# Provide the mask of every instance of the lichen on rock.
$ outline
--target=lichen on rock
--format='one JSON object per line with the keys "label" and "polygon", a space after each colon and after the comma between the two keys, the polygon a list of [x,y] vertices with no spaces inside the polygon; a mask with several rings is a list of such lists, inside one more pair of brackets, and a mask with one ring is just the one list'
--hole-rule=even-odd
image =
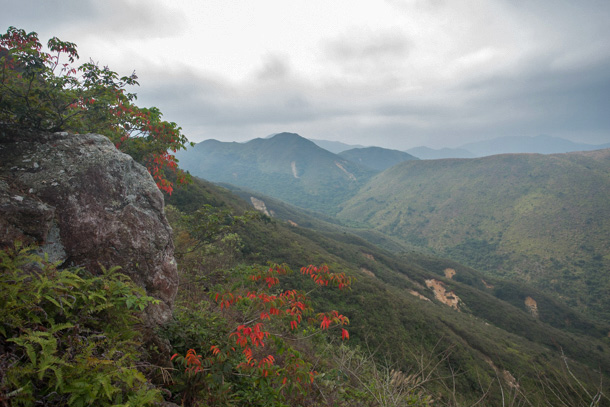
{"label": "lichen on rock", "polygon": [[165,217],[163,197],[147,170],[127,155],[121,152],[104,136],[93,134],[48,133],[0,128],[0,246],[10,245],[17,239],[40,246],[53,260],[62,262],[62,266],[80,266],[96,274],[103,267],[118,266],[136,283],[146,289],[148,294],[162,301],[159,305],[148,310],[147,317],[155,323],[166,323],[171,317],[171,309],[177,290],[177,269],[173,254],[172,230]]}

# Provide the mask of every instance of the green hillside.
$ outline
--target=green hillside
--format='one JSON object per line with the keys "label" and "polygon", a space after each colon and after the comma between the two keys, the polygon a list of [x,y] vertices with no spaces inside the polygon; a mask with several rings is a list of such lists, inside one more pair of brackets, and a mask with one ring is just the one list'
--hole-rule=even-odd
{"label": "green hillside", "polygon": [[280,133],[268,139],[255,139],[245,143],[226,143],[208,139],[185,152],[177,154],[181,167],[192,174],[214,182],[224,182],[253,189],[284,200],[298,206],[332,214],[339,203],[350,197],[376,172],[364,166],[346,160],[293,133]]}
{"label": "green hillside", "polygon": [[416,160],[417,158],[405,152],[377,147],[367,147],[365,148],[356,148],[341,152],[339,156],[351,161],[358,163],[380,172],[385,170],[403,161]]}
{"label": "green hillside", "polygon": [[[503,391],[522,402],[525,398],[535,405],[553,404],[542,386],[546,379],[557,385],[566,385],[562,369],[561,349],[569,359],[570,368],[580,377],[595,377],[594,369],[610,367],[610,348],[605,338],[609,327],[597,324],[562,306],[538,291],[498,279],[486,277],[472,269],[450,261],[415,253],[405,254],[400,257],[381,249],[339,227],[297,209],[259,195],[276,217],[263,216],[261,220],[245,224],[237,230],[242,243],[240,254],[233,262],[285,262],[294,269],[306,264],[327,263],[334,271],[346,273],[357,278],[351,292],[344,294],[328,291],[312,293],[320,309],[339,309],[350,318],[350,346],[373,353],[379,363],[389,363],[392,368],[415,374],[423,369],[431,380],[421,386],[434,395],[441,405],[471,405],[481,398],[488,405],[500,405]],[[174,192],[168,203],[185,212],[193,211],[197,205],[207,204],[241,213],[251,206],[223,189],[196,179],[196,184]],[[437,300],[427,282],[433,280],[459,299],[459,311]],[[524,304],[523,299],[529,296],[535,298],[539,306],[537,317]],[[210,263],[202,267],[201,281],[215,278]],[[295,275],[287,280],[291,286],[307,289]],[[585,386],[594,387],[597,379],[585,379]],[[278,219],[279,215],[291,217],[292,223]],[[454,275],[448,274],[447,268],[455,271]]]}
{"label": "green hillside", "polygon": [[557,293],[568,304],[605,321],[610,321],[610,272],[610,204],[610,149],[589,152],[549,155],[522,154],[493,156],[477,159],[456,159],[404,162],[373,178],[356,196],[345,203],[337,217],[348,223],[369,227],[442,255],[462,262],[494,276],[508,277],[531,284],[546,292]]}

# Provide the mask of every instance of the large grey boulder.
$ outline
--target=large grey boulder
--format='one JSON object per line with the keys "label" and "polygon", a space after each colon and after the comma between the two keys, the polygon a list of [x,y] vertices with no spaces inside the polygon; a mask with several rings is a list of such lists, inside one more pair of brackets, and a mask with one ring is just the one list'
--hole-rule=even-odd
{"label": "large grey boulder", "polygon": [[177,290],[177,269],[173,254],[172,231],[165,217],[163,197],[147,170],[127,155],[119,151],[106,137],[95,134],[76,135],[65,133],[50,133],[12,130],[0,127],[0,246],[11,245],[17,239],[41,245],[41,251],[48,252],[52,260],[62,262],[66,266],[80,266],[96,274],[103,267],[118,266],[150,295],[161,300],[161,304],[148,310],[148,318],[156,323],[166,323],[171,316],[171,309]]}

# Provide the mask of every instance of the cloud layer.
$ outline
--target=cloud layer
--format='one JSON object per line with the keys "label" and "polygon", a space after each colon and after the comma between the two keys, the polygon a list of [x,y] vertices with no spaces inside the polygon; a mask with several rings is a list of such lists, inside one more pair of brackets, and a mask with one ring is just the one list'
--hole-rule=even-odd
{"label": "cloud layer", "polygon": [[140,104],[158,106],[169,120],[179,123],[194,142],[209,138],[241,141],[282,131],[297,132],[306,137],[404,149],[420,145],[453,147],[472,141],[510,135],[534,136],[542,133],[590,143],[610,142],[610,43],[610,3],[606,1],[535,0],[531,1],[483,0],[448,1],[442,0],[399,0],[350,2],[343,0],[328,2],[314,0],[298,4],[279,0],[261,0],[256,2],[131,0],[127,1],[21,1],[2,0],[1,24],[6,28],[11,25],[39,32],[41,39],[55,36],[77,43],[83,60],[90,57],[124,74],[136,69],[142,87],[137,90]]}

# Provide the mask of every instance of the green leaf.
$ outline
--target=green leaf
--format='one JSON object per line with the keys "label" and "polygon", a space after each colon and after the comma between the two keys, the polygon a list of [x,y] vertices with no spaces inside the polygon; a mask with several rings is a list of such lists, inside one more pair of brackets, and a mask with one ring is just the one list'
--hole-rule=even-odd
{"label": "green leaf", "polygon": [[101,381],[106,396],[109,400],[112,399],[112,394],[118,390],[113,386],[112,386],[110,377],[106,374]]}

